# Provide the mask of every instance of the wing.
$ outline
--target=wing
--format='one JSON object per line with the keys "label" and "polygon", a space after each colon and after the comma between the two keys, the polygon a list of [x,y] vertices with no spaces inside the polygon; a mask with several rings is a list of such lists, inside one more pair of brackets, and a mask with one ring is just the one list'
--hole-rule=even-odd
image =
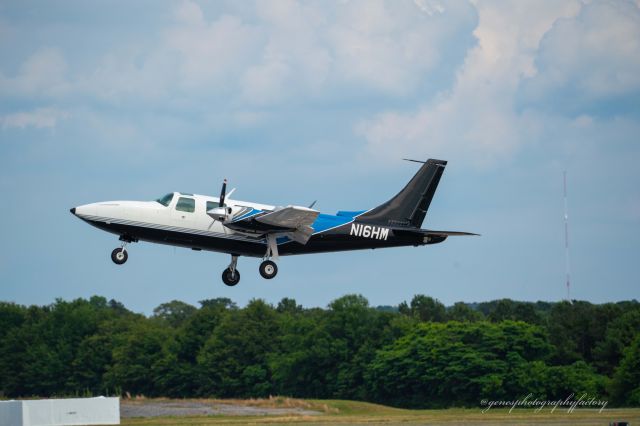
{"label": "wing", "polygon": [[300,206],[289,206],[278,208],[274,210],[256,214],[245,214],[223,225],[238,231],[247,232],[261,235],[272,234],[276,234],[285,235],[298,242],[305,244],[314,232],[312,225],[319,214],[319,211]]}
{"label": "wing", "polygon": [[292,229],[296,229],[302,226],[311,226],[318,216],[319,212],[309,208],[297,206],[288,206],[256,217],[256,220],[265,224]]}

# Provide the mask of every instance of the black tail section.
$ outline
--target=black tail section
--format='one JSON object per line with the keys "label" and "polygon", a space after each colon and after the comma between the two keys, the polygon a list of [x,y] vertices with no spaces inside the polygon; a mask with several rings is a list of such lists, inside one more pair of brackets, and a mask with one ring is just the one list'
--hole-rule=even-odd
{"label": "black tail section", "polygon": [[420,169],[403,190],[390,200],[383,204],[358,217],[359,220],[363,220],[381,223],[393,226],[406,226],[420,228],[424,219],[441,177],[447,162],[442,160],[430,159],[424,163]]}

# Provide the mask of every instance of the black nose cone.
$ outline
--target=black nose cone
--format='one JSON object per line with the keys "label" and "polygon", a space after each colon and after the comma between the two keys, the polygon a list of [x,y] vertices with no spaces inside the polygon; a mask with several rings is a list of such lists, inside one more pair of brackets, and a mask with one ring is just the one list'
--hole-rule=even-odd
{"label": "black nose cone", "polygon": [[75,215],[76,208],[74,208],[76,207],[72,208],[71,207],[70,212]]}

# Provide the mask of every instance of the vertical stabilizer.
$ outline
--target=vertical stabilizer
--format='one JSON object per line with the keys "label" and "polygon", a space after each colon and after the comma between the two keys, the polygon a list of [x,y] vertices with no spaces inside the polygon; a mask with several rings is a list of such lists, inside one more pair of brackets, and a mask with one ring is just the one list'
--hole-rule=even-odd
{"label": "vertical stabilizer", "polygon": [[420,228],[425,218],[426,214],[439,182],[447,162],[443,160],[429,159],[422,166],[416,174],[406,186],[394,197],[385,203],[377,207],[358,217],[359,220],[382,223],[392,226],[406,226]]}

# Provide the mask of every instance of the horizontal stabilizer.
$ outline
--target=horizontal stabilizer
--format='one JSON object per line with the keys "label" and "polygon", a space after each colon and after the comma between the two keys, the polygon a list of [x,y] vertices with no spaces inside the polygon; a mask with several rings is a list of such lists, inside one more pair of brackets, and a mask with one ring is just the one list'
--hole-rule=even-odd
{"label": "horizontal stabilizer", "polygon": [[466,232],[452,231],[444,231],[426,230],[422,230],[423,234],[427,235],[442,236],[480,236],[480,234]]}

